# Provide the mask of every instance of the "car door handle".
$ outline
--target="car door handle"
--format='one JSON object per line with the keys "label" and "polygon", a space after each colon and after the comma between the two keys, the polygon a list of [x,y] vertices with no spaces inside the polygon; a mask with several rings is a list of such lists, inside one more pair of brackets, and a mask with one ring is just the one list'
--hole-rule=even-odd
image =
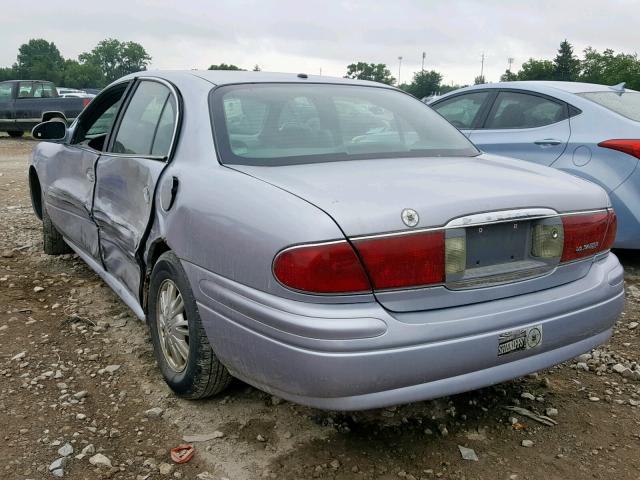
{"label": "car door handle", "polygon": [[544,139],[540,140],[534,141],[535,144],[541,146],[554,146],[559,145],[563,143],[561,140],[555,139]]}

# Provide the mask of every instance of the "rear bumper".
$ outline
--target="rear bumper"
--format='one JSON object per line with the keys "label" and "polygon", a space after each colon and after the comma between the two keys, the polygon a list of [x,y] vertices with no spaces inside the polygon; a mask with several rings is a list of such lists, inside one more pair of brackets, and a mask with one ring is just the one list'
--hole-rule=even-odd
{"label": "rear bumper", "polygon": [[[259,388],[295,402],[325,409],[350,410],[368,409],[444,396],[494,384],[560,363],[603,343],[611,335],[612,327],[624,306],[623,271],[615,255],[609,254],[594,263],[586,276],[574,282],[542,291],[473,305],[405,314],[392,314],[373,302],[343,305],[313,304],[282,299],[242,286],[188,263],[184,266],[193,286],[201,316],[212,347],[218,356],[234,375]],[[497,357],[499,333],[542,324],[543,340],[536,348]]]}

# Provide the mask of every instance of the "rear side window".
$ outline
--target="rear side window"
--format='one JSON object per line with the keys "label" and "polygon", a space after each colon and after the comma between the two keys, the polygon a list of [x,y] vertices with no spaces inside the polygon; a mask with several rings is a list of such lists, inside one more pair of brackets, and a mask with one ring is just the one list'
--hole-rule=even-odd
{"label": "rear side window", "polygon": [[[174,109],[170,104],[171,91],[163,84],[153,81],[142,81],[138,86],[123,116],[117,132],[113,146],[113,152],[125,154],[150,155],[153,151],[158,155],[166,155],[173,135],[173,124],[175,120]],[[157,141],[157,147],[153,148]]]}
{"label": "rear side window", "polygon": [[485,123],[484,129],[500,129],[533,128],[552,124],[567,118],[567,111],[563,103],[553,101],[543,97],[523,93],[511,92],[501,92],[498,96]]}
{"label": "rear side window", "polygon": [[591,92],[579,93],[578,95],[594,102],[629,119],[636,121],[640,121],[640,93],[636,92],[627,92],[620,94],[615,92],[601,91],[599,92]]}
{"label": "rear side window", "polygon": [[489,95],[489,92],[476,92],[462,95],[457,95],[451,99],[447,99],[437,103],[433,108],[453,125],[460,129],[471,129],[473,126],[482,105]]}

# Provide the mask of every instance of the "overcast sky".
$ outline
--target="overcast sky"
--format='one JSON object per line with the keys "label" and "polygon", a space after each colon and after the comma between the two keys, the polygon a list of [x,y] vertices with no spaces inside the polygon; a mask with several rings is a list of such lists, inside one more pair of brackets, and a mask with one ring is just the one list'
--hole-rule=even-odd
{"label": "overcast sky", "polygon": [[531,0],[441,1],[395,0],[391,1],[337,0],[170,0],[47,1],[27,2],[1,0],[3,5],[0,20],[0,67],[14,63],[18,47],[31,38],[44,38],[55,43],[64,57],[71,58],[91,49],[102,39],[109,37],[140,42],[153,58],[151,68],[174,69],[206,68],[213,63],[231,63],[249,69],[258,63],[263,70],[272,71],[317,73],[322,69],[322,75],[343,76],[349,63],[357,60],[388,64],[396,79],[398,75],[398,56],[403,56],[401,78],[406,81],[420,68],[422,52],[426,52],[425,68],[439,70],[447,83],[470,83],[480,73],[481,53],[485,53],[485,75],[488,81],[497,81],[506,68],[508,57],[514,57],[514,71],[530,57],[553,58],[561,40],[567,37],[579,54],[586,46],[635,53],[640,47],[638,22],[640,2],[636,0]]}

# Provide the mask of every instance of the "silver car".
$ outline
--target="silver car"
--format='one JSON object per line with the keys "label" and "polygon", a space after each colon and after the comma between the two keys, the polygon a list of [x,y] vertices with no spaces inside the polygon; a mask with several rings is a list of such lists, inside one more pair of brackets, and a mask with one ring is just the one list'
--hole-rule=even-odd
{"label": "silver car", "polygon": [[43,220],[44,250],[51,255],[75,250],[140,318],[148,322],[159,367],[169,386],[180,396],[200,399],[223,391],[233,376],[279,397],[325,409],[365,409],[437,397],[497,383],[562,362],[606,341],[623,307],[623,269],[609,249],[614,241],[616,218],[603,188],[545,166],[482,154],[461,133],[420,101],[389,86],[346,79],[251,72],[145,72],[125,77],[101,91],[69,129],[53,121],[36,126],[32,136],[43,141],[34,150],[29,175],[34,211]]}

